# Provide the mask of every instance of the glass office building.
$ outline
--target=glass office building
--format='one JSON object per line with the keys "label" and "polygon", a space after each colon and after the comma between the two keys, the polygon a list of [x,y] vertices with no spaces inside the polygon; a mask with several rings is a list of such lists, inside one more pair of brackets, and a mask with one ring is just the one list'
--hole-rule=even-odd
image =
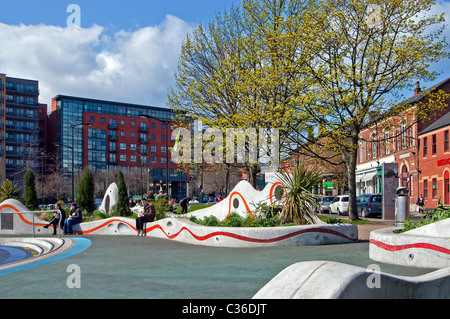
{"label": "glass office building", "polygon": [[[177,171],[177,165],[170,162],[170,154],[165,146],[171,147],[174,143],[171,133],[175,126],[170,122],[167,128],[162,121],[174,121],[176,114],[169,109],[157,107],[61,95],[57,95],[52,101],[52,111],[53,123],[56,127],[54,144],[59,146],[60,164],[63,174],[69,176],[72,172],[72,151],[73,155],[74,172],[80,172],[87,164],[92,170],[127,169],[135,167],[147,167],[156,188],[156,184],[165,183],[167,167],[166,163],[168,160],[169,176],[173,194],[183,193],[180,189],[182,182],[186,188],[186,175]],[[141,118],[141,113],[153,118]]]}

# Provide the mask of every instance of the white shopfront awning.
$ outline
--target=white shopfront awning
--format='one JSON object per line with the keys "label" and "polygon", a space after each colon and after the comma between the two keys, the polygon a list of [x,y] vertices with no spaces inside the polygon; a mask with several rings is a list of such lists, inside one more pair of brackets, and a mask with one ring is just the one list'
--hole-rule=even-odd
{"label": "white shopfront awning", "polygon": [[376,170],[375,172],[366,173],[361,179],[361,182],[370,181],[377,175],[377,174]]}

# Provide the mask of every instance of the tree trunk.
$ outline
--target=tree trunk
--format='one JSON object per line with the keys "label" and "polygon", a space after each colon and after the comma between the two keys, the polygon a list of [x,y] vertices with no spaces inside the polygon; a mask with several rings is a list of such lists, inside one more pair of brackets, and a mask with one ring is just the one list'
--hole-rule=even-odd
{"label": "tree trunk", "polygon": [[349,200],[349,213],[348,211],[350,221],[358,220],[357,206],[356,197],[356,169],[358,149],[358,140],[357,138],[352,141],[353,146],[350,148],[350,152],[346,161],[346,165],[348,176]]}
{"label": "tree trunk", "polygon": [[258,169],[258,164],[248,164],[247,167],[247,179],[250,184],[256,189],[256,185]]}

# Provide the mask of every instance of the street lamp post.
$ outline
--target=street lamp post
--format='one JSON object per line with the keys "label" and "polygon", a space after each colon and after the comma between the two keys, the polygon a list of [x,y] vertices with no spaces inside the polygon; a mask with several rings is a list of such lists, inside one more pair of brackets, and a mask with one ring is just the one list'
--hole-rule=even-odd
{"label": "street lamp post", "polygon": [[155,117],[145,114],[140,114],[139,116],[142,118],[149,119],[153,119],[158,121],[164,124],[165,126],[165,135],[166,155],[166,193],[168,197],[169,195],[169,167],[168,142],[168,124],[172,123],[170,122],[172,121],[167,121],[159,119]]}

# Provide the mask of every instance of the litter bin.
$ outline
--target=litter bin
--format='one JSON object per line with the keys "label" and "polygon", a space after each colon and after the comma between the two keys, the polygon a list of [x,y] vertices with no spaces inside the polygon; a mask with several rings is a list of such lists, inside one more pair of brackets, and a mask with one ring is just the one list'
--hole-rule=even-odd
{"label": "litter bin", "polygon": [[409,190],[407,187],[399,187],[396,189],[395,206],[395,222],[396,226],[401,227],[406,219],[409,218],[409,198],[408,194]]}

